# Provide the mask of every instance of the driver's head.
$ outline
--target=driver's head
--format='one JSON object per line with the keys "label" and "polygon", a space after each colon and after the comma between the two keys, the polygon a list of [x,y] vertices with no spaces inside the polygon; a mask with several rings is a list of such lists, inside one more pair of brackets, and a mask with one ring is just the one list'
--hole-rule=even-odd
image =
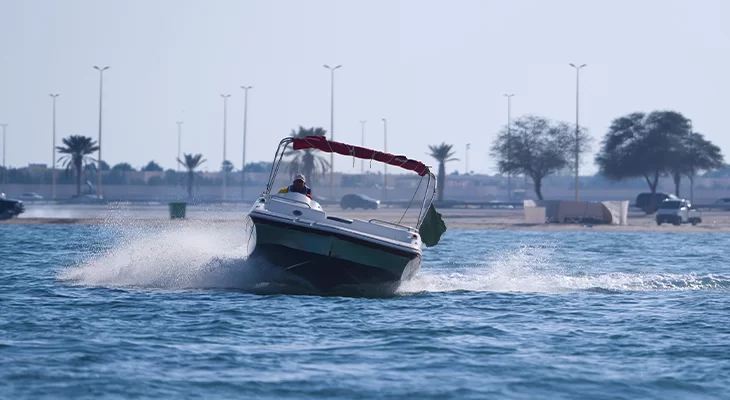
{"label": "driver's head", "polygon": [[304,187],[306,182],[305,178],[303,174],[297,174],[294,179],[293,184],[296,188],[300,189]]}

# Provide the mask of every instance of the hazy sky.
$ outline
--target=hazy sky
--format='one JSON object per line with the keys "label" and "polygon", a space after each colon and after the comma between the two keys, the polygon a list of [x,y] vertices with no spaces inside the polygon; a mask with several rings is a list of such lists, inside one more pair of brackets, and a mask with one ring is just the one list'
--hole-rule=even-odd
{"label": "hazy sky", "polygon": [[[470,169],[491,174],[496,171],[487,151],[496,132],[507,122],[505,93],[513,93],[512,117],[530,113],[570,122],[575,119],[575,72],[567,63],[588,63],[581,73],[581,122],[599,142],[612,119],[627,112],[674,108],[692,119],[696,128],[730,155],[727,115],[730,89],[730,1],[635,0],[593,1],[544,0],[482,1],[383,1],[123,0],[0,0],[0,122],[8,123],[7,164],[20,167],[30,162],[51,163],[51,92],[58,93],[57,136],[81,134],[97,138],[99,74],[92,65],[111,65],[104,77],[103,159],[111,164],[127,161],[138,168],[153,159],[167,168],[174,168],[177,149],[177,120],[183,120],[183,151],[205,154],[207,169],[217,169],[223,157],[222,93],[229,93],[227,156],[239,169],[242,151],[243,85],[253,85],[249,98],[248,161],[271,161],[277,142],[298,125],[330,127],[330,73],[321,64],[344,65],[336,73],[335,140],[360,143],[360,120],[367,120],[366,147],[383,148],[383,117],[388,118],[388,150],[432,163],[426,145],[444,142],[453,144],[461,161],[450,164],[448,170],[464,170],[465,143],[471,143]],[[359,162],[336,157],[336,170],[359,171]],[[596,172],[591,159],[583,168],[588,173]]]}

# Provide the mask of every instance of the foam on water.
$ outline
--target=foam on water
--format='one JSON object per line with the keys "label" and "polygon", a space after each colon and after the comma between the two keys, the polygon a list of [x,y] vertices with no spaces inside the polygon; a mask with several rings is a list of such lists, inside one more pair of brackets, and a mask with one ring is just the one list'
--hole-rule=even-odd
{"label": "foam on water", "polygon": [[187,221],[180,224],[172,225],[159,229],[115,229],[115,243],[111,248],[92,254],[78,264],[59,272],[58,279],[84,285],[119,287],[129,286],[177,289],[190,288],[239,288],[258,281],[261,277],[256,275],[259,271],[247,262],[249,251],[256,243],[249,225],[226,226],[219,224]]}
{"label": "foam on water", "polygon": [[584,271],[569,271],[563,267],[555,253],[558,248],[554,243],[540,246],[528,245],[491,255],[494,261],[456,268],[454,272],[430,269],[426,266],[414,280],[402,284],[399,289],[400,294],[410,294],[424,292],[471,291],[488,292],[510,292],[561,293],[575,291],[648,291],[671,290],[730,290],[730,276],[708,274],[634,273],[613,272],[609,273],[591,273]]}
{"label": "foam on water", "polygon": [[[81,285],[115,287],[140,287],[170,289],[187,289],[226,288],[271,293],[305,293],[286,283],[303,283],[286,281],[280,272],[248,257],[255,244],[255,232],[249,224],[228,225],[205,222],[186,221],[161,228],[116,226],[113,245],[99,251],[90,253],[85,260],[60,272],[58,279]],[[565,266],[568,262],[561,260],[559,244],[547,243],[540,245],[527,245],[483,255],[491,260],[467,265],[452,256],[430,257],[435,255],[425,254],[426,263],[414,280],[400,285],[395,294],[408,295],[426,292],[446,292],[455,291],[561,293],[575,291],[730,290],[730,277],[710,274],[633,273],[625,272],[593,273],[590,265],[569,270]],[[393,293],[391,286],[382,289],[376,288],[349,291],[344,295],[380,296],[384,293]]]}

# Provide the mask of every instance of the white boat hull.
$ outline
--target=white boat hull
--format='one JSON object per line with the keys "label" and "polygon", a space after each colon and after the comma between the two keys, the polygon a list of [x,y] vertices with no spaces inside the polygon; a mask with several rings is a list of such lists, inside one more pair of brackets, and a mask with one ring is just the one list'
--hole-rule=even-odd
{"label": "white boat hull", "polygon": [[[282,268],[304,280],[318,289],[327,290],[344,285],[397,284],[402,281],[412,279],[420,269],[422,257],[420,238],[416,232],[404,227],[388,227],[364,221],[352,221],[328,216],[318,207],[314,209],[294,204],[276,204],[273,210],[267,208],[271,201],[260,203],[249,213],[256,230],[256,244],[251,257],[260,258],[274,266]],[[389,230],[393,231],[391,237],[381,236],[375,233],[387,234]],[[398,241],[393,237],[411,239]],[[367,224],[374,225],[371,230]],[[361,226],[361,231],[355,230]]]}

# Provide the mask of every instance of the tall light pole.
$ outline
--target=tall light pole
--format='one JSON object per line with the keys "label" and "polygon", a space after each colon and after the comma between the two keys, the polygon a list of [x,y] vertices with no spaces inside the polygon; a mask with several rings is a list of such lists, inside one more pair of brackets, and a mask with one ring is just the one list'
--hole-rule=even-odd
{"label": "tall light pole", "polygon": [[246,155],[247,133],[247,114],[248,92],[254,86],[240,86],[244,91],[244,108],[243,131],[243,149],[242,153],[241,176],[241,199],[244,200],[245,190],[245,175]]}
{"label": "tall light pole", "polygon": [[97,195],[98,199],[102,199],[102,130],[102,122],[103,80],[103,72],[111,67],[107,66],[102,67],[94,66],[94,69],[98,70],[100,74],[99,97],[99,112],[98,135],[99,135],[98,142],[98,160],[97,183]]}
{"label": "tall light pole", "polygon": [[583,64],[578,66],[572,63],[568,64],[576,70],[576,114],[575,149],[575,202],[579,201],[579,74],[580,70],[588,64]]}
{"label": "tall light pole", "polygon": [[52,141],[53,139],[52,148],[52,195],[52,199],[56,199],[56,99],[60,94],[51,94],[49,95],[52,99]]}
{"label": "tall light pole", "polygon": [[689,125],[690,153],[691,157],[690,164],[692,167],[690,171],[690,203],[693,203],[693,195],[694,177],[695,173],[694,164],[695,160],[694,145],[694,138],[692,121],[688,119]]}
{"label": "tall light pole", "polygon": [[[503,94],[507,99],[507,127],[508,135],[507,139],[508,153],[508,165],[512,166],[511,165],[512,151],[511,145],[512,141],[511,130],[511,99],[515,94]],[[511,201],[512,192],[511,185],[511,171],[508,171],[507,196],[507,201]]]}
{"label": "tall light pole", "polygon": [[225,200],[227,192],[227,165],[225,164],[226,160],[227,133],[227,100],[232,95],[228,94],[226,95],[220,94],[223,99],[223,162],[221,165],[223,179],[222,180],[222,199]]}
{"label": "tall light pole", "polygon": [[[342,65],[338,65],[334,67],[331,67],[325,64],[323,68],[329,69],[331,74],[331,107],[330,140],[334,140],[334,76],[335,70],[339,69]],[[334,199],[334,157],[333,153],[330,153],[330,193],[331,199]]]}
{"label": "tall light pole", "polygon": [[[366,120],[360,120],[361,128],[361,147],[365,147],[365,128]],[[364,174],[364,159],[361,159],[361,175]]]}
{"label": "tall light pole", "polygon": [[465,147],[465,153],[466,157],[465,158],[465,174],[468,175],[469,173],[469,157],[470,143],[467,143]]}
{"label": "tall light pole", "polygon": [[[383,199],[384,201],[387,197],[387,163],[384,163],[383,186]],[[384,141],[384,145],[383,152],[387,153],[387,120],[386,118],[382,118],[383,124]]]}
{"label": "tall light pole", "polygon": [[3,175],[2,180],[3,184],[6,184],[7,175],[6,156],[6,128],[8,124],[6,123],[2,123],[4,124],[0,124],[1,127],[2,125],[3,131],[3,157],[2,161],[3,169]]}
{"label": "tall light pole", "polygon": [[[178,128],[177,137],[178,135],[177,156],[177,160],[181,160],[181,131],[183,123],[183,121],[176,121]],[[180,168],[180,161],[176,162],[177,167],[177,171],[179,174]]]}

